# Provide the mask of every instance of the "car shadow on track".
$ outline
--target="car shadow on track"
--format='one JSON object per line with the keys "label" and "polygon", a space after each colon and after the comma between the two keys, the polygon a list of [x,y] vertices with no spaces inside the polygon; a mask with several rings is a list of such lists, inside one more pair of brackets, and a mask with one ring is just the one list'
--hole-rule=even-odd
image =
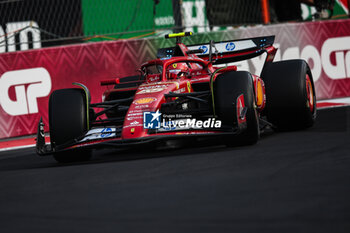
{"label": "car shadow on track", "polygon": [[[151,144],[148,148],[140,147],[135,147],[127,149],[120,149],[110,148],[98,150],[94,150],[93,157],[91,161],[75,163],[60,164],[55,161],[52,156],[37,157],[34,148],[15,151],[3,152],[0,155],[0,171],[31,169],[62,167],[67,166],[88,165],[102,163],[119,162],[135,160],[150,159],[165,157],[186,156],[202,154],[213,154],[213,156],[218,153],[228,151],[235,151],[250,147],[255,148],[260,145],[263,145],[265,140],[280,137],[282,133],[271,130],[267,130],[262,135],[257,145],[247,146],[238,145],[233,147],[227,147],[219,140],[206,140],[194,143],[193,141],[175,142],[170,143],[170,145],[156,149]],[[318,112],[318,117],[314,126],[306,131],[306,132],[319,134],[322,133],[331,133],[338,132],[343,133],[349,131],[350,121],[349,117],[350,111],[350,107],[345,108],[338,108],[327,110],[322,110]],[[286,132],[287,135],[293,132]]]}
{"label": "car shadow on track", "polygon": [[[0,171],[22,170],[27,169],[35,169],[50,168],[72,166],[87,166],[102,163],[125,162],[135,160],[155,159],[158,158],[167,157],[165,158],[180,156],[194,156],[200,154],[213,154],[213,156],[218,153],[226,151],[235,151],[247,147],[245,146],[239,145],[231,147],[227,147],[217,140],[205,140],[197,142],[182,140],[175,141],[171,141],[167,142],[167,145],[157,145],[157,149],[155,145],[150,145],[146,147],[137,147],[121,149],[111,148],[102,149],[93,151],[93,155],[91,160],[83,162],[61,163],[57,163],[51,155],[41,157],[37,156],[34,149],[28,149],[9,152],[0,159]],[[261,137],[263,138],[267,135]]]}

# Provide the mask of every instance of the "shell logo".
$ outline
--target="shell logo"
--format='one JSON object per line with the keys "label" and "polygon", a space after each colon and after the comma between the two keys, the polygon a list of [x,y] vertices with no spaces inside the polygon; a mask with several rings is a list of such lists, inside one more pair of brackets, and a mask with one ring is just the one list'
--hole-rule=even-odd
{"label": "shell logo", "polygon": [[151,103],[157,100],[156,98],[152,97],[147,97],[145,98],[141,98],[134,101],[134,104],[146,104]]}

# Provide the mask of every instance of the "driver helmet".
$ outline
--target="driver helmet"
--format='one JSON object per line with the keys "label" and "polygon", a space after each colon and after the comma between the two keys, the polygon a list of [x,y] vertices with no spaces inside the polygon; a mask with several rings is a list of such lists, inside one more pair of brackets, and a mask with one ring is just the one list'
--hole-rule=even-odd
{"label": "driver helmet", "polygon": [[180,77],[177,75],[181,72],[188,72],[189,70],[188,65],[184,62],[180,62],[178,63],[174,63],[169,66],[168,67],[167,69],[169,74],[169,78],[176,78]]}

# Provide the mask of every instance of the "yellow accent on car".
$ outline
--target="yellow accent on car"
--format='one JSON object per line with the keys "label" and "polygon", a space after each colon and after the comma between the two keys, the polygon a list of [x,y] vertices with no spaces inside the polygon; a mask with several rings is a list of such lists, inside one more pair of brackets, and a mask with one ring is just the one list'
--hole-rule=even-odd
{"label": "yellow accent on car", "polygon": [[181,37],[190,36],[194,34],[191,32],[181,32],[179,33],[174,33],[165,35],[165,38],[172,38]]}
{"label": "yellow accent on car", "polygon": [[187,85],[188,91],[190,94],[191,90],[191,84],[188,80]]}

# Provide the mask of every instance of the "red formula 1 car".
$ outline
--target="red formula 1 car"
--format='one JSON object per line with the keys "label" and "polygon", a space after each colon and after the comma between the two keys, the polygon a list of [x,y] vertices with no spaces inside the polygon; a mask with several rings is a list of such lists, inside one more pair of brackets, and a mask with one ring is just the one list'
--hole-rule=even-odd
{"label": "red formula 1 car", "polygon": [[[143,144],[152,145],[156,142],[186,137],[195,140],[205,137],[219,137],[221,142],[227,145],[252,144],[257,142],[262,128],[268,126],[281,130],[291,130],[307,128],[313,125],[316,117],[316,105],[315,90],[311,72],[307,63],[302,60],[294,60],[273,62],[274,56],[277,50],[273,47],[274,36],[229,41],[187,46],[180,42],[181,37],[191,35],[192,33],[167,34],[166,38],[176,38],[176,47],[158,49],[158,58],[144,63],[141,67],[139,76],[135,76],[103,81],[100,85],[114,85],[114,88],[107,90],[103,95],[103,103],[90,103],[90,95],[88,89],[80,83],[78,88],[55,90],[50,96],[49,107],[50,145],[45,144],[43,122],[39,122],[37,138],[37,154],[42,155],[52,154],[58,162],[80,161],[90,159],[92,148],[111,146],[116,147]],[[266,60],[260,77],[245,71],[238,71],[236,66],[222,66],[222,65],[255,57],[267,52]]]}

